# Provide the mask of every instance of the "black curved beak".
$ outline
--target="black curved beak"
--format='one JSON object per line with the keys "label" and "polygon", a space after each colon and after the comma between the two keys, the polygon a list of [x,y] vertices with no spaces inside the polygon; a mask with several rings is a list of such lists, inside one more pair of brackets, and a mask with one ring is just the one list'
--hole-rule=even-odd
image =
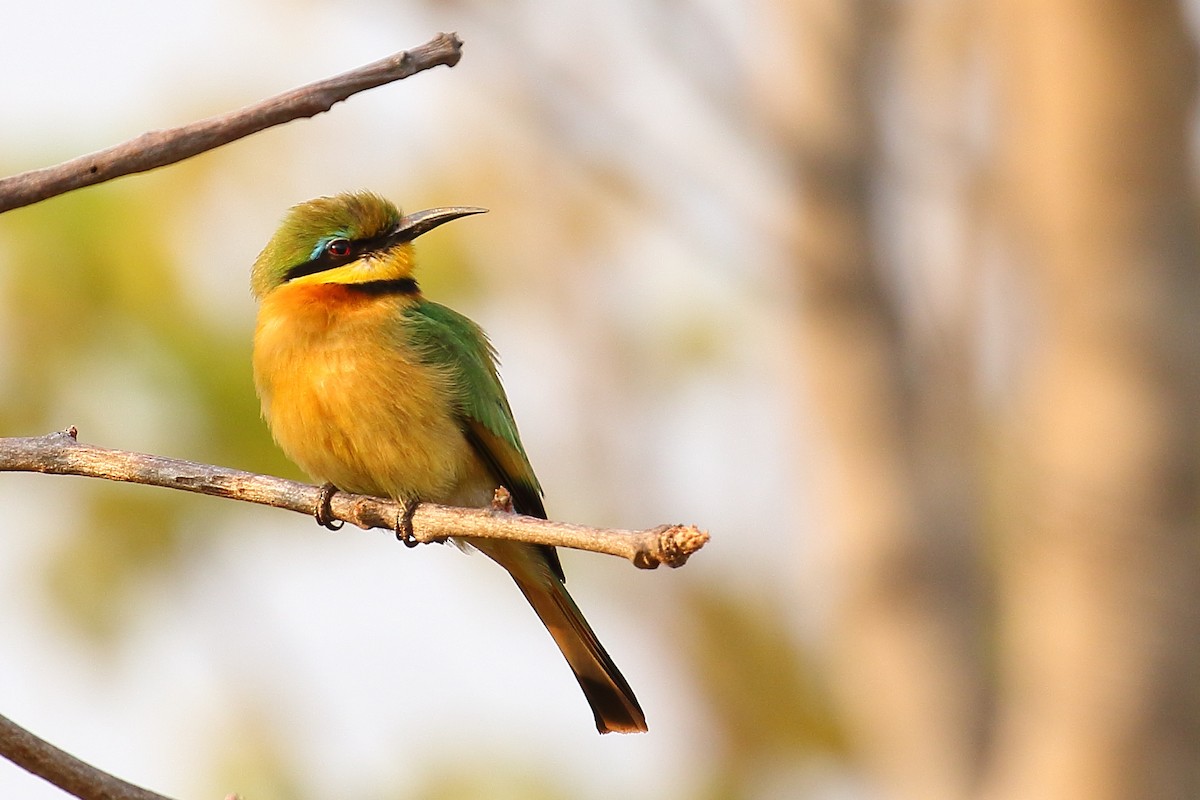
{"label": "black curved beak", "polygon": [[395,230],[387,236],[389,244],[398,244],[412,241],[419,236],[445,223],[462,217],[487,212],[483,207],[453,206],[428,209],[403,216]]}

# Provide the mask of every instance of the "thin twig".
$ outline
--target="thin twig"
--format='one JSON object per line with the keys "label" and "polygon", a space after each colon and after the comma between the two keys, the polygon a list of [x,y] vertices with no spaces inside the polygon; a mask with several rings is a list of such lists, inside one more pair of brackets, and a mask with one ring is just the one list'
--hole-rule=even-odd
{"label": "thin twig", "polygon": [[351,71],[297,88],[235,111],[176,128],[147,132],[124,143],[53,166],[30,171],[0,180],[0,213],[31,204],[83,187],[172,164],[274,126],[327,111],[335,104],[359,92],[402,79],[439,65],[453,66],[460,60],[462,43],[455,33],[442,33],[423,45],[398,53]]}
{"label": "thin twig", "polygon": [[[269,476],[149,454],[103,448],[78,442],[74,428],[33,438],[0,438],[0,471],[21,471],[84,476],[164,487],[272,506],[314,516],[323,503],[321,487]],[[664,525],[641,531],[602,529],[523,516],[503,510],[502,499],[490,509],[467,509],[421,502],[412,517],[412,536],[419,543],[443,542],[450,538],[489,538],[565,547],[623,557],[641,568],[652,569],[661,564],[677,568],[708,541],[708,534],[692,525]],[[395,532],[406,510],[401,502],[338,491],[328,500],[329,517],[366,529],[379,528]]]}
{"label": "thin twig", "polygon": [[94,767],[32,734],[0,714],[0,754],[12,762],[82,800],[170,800],[161,795],[126,782]]}

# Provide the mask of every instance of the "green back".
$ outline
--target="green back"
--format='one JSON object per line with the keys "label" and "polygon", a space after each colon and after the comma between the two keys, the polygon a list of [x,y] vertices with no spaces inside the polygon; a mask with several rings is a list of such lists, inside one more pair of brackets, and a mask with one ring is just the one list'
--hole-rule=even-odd
{"label": "green back", "polygon": [[519,513],[545,518],[540,485],[522,445],[512,412],[497,371],[496,353],[482,329],[468,318],[442,305],[423,299],[405,310],[405,330],[408,342],[415,347],[429,363],[450,371],[454,382],[456,403],[464,434],[495,474],[496,479],[512,493],[515,508]]}

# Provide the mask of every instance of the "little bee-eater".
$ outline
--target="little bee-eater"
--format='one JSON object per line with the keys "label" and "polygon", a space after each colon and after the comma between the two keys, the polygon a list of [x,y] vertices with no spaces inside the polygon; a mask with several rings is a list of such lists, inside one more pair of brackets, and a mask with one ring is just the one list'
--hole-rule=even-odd
{"label": "little bee-eater", "polygon": [[[509,489],[517,512],[545,518],[540,486],[520,440],[514,418],[497,373],[496,354],[482,330],[465,316],[424,298],[415,279],[414,238],[444,223],[485,209],[462,207],[432,209],[402,216],[394,205],[371,192],[317,198],[293,207],[252,267],[252,291],[260,302],[253,354],[254,379],[264,415],[281,449],[316,480],[350,492],[390,497],[410,505],[422,501],[469,507],[489,506],[498,485]],[[508,571],[565,656],[591,706],[600,733],[646,731],[645,718],[633,692],[567,592],[559,559],[553,547],[465,537],[461,542],[482,551]]]}

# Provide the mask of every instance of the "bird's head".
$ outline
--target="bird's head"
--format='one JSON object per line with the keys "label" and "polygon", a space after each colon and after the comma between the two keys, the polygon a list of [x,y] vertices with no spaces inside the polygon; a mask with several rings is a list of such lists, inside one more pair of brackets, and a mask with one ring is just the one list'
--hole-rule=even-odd
{"label": "bird's head", "polygon": [[363,191],[313,199],[292,207],[279,228],[255,261],[252,269],[251,286],[255,297],[260,299],[279,286],[289,283],[338,283],[349,284],[411,279],[414,267],[412,241],[418,236],[448,221],[487,210],[474,207],[450,207],[430,209],[403,216],[391,202],[373,193]]}

